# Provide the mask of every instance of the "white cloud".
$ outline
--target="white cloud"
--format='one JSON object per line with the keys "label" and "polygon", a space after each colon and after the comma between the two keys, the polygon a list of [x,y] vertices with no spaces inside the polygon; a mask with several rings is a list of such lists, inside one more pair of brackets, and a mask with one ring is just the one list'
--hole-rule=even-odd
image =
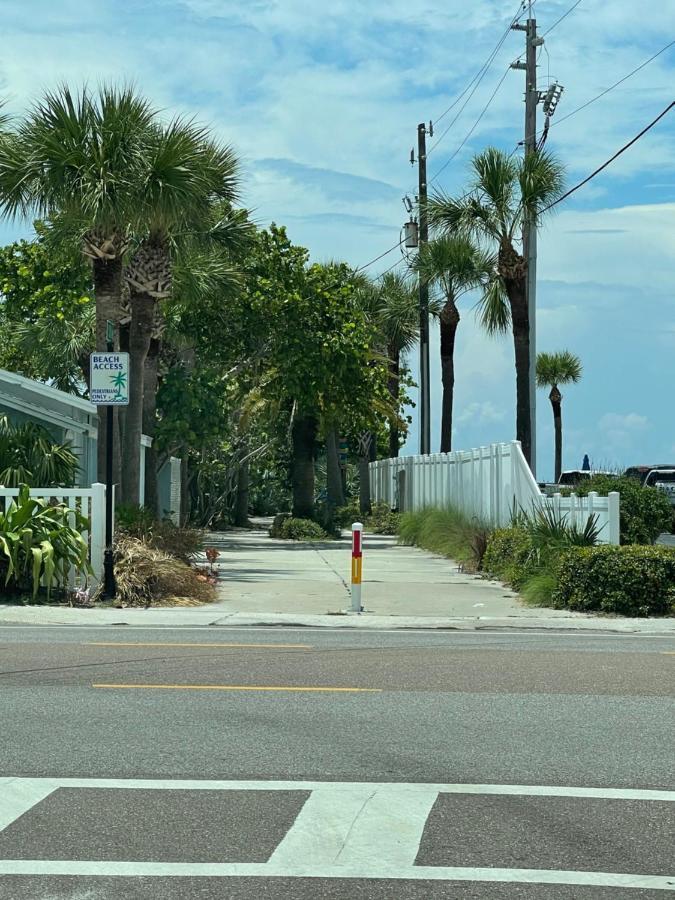
{"label": "white cloud", "polygon": [[484,401],[471,403],[464,407],[456,419],[458,425],[470,424],[477,425],[491,424],[501,422],[507,417],[503,408],[499,408],[491,401]]}
{"label": "white cloud", "polygon": [[636,413],[621,414],[611,413],[606,413],[600,420],[598,424],[601,429],[609,431],[614,430],[619,430],[627,432],[644,430],[648,426],[648,421],[647,417]]}

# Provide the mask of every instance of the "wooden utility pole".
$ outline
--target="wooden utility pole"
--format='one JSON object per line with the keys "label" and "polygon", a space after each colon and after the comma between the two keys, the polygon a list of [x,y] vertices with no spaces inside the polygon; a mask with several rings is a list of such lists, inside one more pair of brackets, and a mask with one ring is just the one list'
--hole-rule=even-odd
{"label": "wooden utility pole", "polygon": [[[428,282],[419,275],[419,296],[420,330],[419,342],[420,354],[420,454],[429,454],[431,441],[430,406],[429,336],[429,295]],[[426,124],[421,122],[418,126],[418,189],[419,211],[419,253],[428,241],[427,196],[427,185]]]}
{"label": "wooden utility pole", "polygon": [[[530,466],[536,477],[536,280],[537,258],[537,220],[527,217],[523,226],[523,255],[527,263],[527,276],[526,287],[529,323],[529,381],[531,452]],[[526,25],[517,24],[512,26],[513,30],[525,31],[526,41],[526,61],[513,63],[510,67],[524,70],[526,79],[525,90],[525,123],[524,146],[525,155],[536,152],[537,144],[537,134],[536,117],[539,95],[537,87],[536,50],[538,43],[543,43],[542,39],[537,40],[536,19],[531,18],[531,10]]]}

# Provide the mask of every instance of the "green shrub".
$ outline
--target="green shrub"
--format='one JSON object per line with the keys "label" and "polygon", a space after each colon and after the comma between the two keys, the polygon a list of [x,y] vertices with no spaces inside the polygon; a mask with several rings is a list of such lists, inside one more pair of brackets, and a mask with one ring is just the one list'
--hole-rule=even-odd
{"label": "green shrub", "polygon": [[46,428],[34,422],[27,422],[16,425],[10,422],[6,415],[0,415],[0,484],[9,487],[17,487],[23,484],[38,487],[73,486],[79,467],[79,461],[69,441],[60,444],[56,443]]}
{"label": "green shrub", "polygon": [[387,503],[378,503],[373,506],[371,515],[366,520],[366,529],[376,534],[389,535],[397,535],[399,531],[401,514],[394,512]]}
{"label": "green shrub", "polygon": [[604,475],[595,475],[581,483],[575,490],[578,495],[585,496],[592,490],[603,496],[613,491],[620,492],[620,538],[622,544],[652,544],[661,532],[669,532],[673,522],[673,511],[668,498],[663,492],[651,487],[643,487],[637,479],[623,476],[615,477]]}
{"label": "green shrub", "polygon": [[606,545],[589,548],[576,548],[566,551],[561,558],[558,568],[558,586],[553,596],[554,606],[576,610],[595,610],[633,616],[675,614],[675,549],[651,546],[631,546],[619,547]]}
{"label": "green shrub", "polygon": [[483,561],[483,570],[491,576],[502,580],[517,589],[523,585],[527,579],[536,573],[538,566],[531,537],[522,525],[515,525],[510,527],[496,529],[490,533]]}
{"label": "green shrub", "polygon": [[486,526],[475,518],[471,518],[453,507],[448,507],[444,509],[430,508],[404,513],[400,516],[399,527],[399,538],[401,543],[420,547],[450,558],[475,571],[481,566],[480,553],[485,542],[481,537],[487,533]]}
{"label": "green shrub", "polygon": [[167,554],[188,564],[194,562],[196,556],[204,549],[205,535],[203,530],[194,528],[177,526],[169,519],[158,520],[147,507],[128,505],[120,505],[116,510],[117,533],[142,541],[150,547]]}
{"label": "green shrub", "polygon": [[31,497],[27,485],[21,485],[17,499],[9,502],[5,512],[0,512],[0,587],[12,593],[31,593],[35,599],[42,581],[49,596],[53,587],[65,587],[71,567],[78,574],[93,574],[88,561],[88,547],[80,532],[89,530],[89,522],[75,510],[71,510],[62,503],[51,503],[43,499]]}
{"label": "green shrub", "polygon": [[342,528],[351,528],[352,524],[356,522],[363,521],[363,516],[361,512],[358,499],[352,499],[344,506],[338,508],[335,512],[335,523]]}
{"label": "green shrub", "polygon": [[557,570],[537,572],[526,579],[520,592],[522,598],[528,605],[545,607],[553,605],[553,598],[558,586]]}
{"label": "green shrub", "polygon": [[281,525],[279,531],[279,535],[282,539],[302,541],[321,541],[329,539],[328,534],[323,530],[319,524],[311,520],[291,517],[284,520]]}

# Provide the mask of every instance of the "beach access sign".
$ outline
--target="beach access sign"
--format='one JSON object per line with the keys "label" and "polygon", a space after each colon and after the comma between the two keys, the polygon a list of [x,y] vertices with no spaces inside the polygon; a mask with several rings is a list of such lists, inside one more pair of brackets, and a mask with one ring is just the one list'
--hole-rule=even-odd
{"label": "beach access sign", "polygon": [[95,352],[90,355],[90,401],[96,405],[129,405],[129,354],[125,352]]}

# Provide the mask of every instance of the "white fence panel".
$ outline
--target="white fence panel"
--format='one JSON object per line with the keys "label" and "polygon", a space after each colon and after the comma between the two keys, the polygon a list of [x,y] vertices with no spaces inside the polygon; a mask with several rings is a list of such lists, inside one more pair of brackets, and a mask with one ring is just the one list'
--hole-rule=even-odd
{"label": "white fence panel", "polygon": [[[89,520],[90,529],[82,533],[89,546],[89,561],[95,573],[92,580],[95,585],[102,579],[105,542],[105,484],[96,483],[90,488],[33,488],[29,490],[31,496],[50,501],[55,500],[63,503],[74,513],[67,518],[74,524],[76,511]],[[18,497],[18,488],[8,488],[0,487],[0,508],[5,512],[9,500]],[[69,578],[69,587],[75,586],[75,572],[71,571]]]}
{"label": "white fence panel", "polygon": [[547,507],[553,509],[559,517],[565,516],[569,522],[583,529],[590,515],[595,515],[600,532],[599,543],[619,544],[619,493],[610,493],[608,497],[600,497],[592,491],[587,497],[555,495],[549,498],[542,494],[523,455],[519,441],[514,441],[470,450],[378,460],[370,464],[373,501],[382,502],[402,511],[453,505],[469,515],[498,526],[508,525],[515,512]]}

